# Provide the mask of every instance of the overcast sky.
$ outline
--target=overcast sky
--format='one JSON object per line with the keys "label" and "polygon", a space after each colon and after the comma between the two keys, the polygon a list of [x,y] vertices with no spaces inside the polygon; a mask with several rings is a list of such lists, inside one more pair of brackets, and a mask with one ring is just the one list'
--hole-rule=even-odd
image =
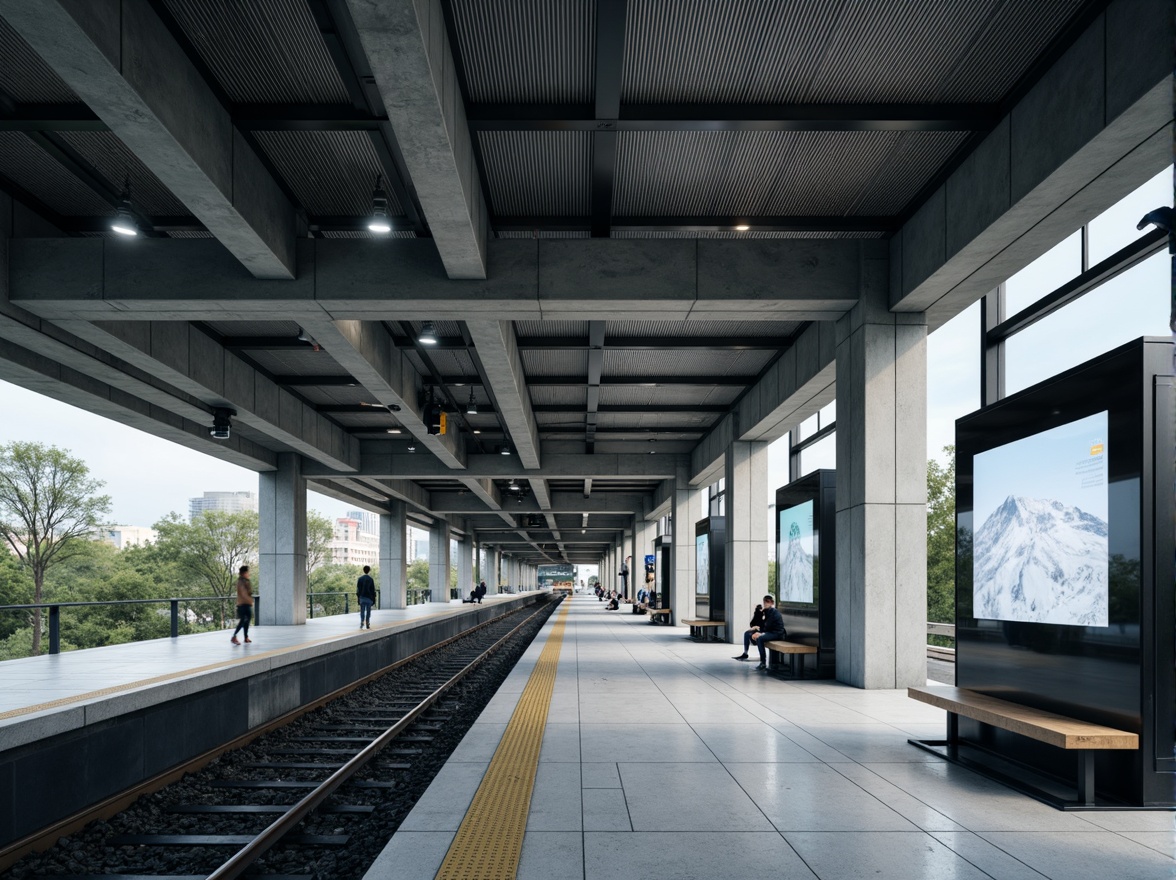
{"label": "overcast sky", "polygon": [[[104,481],[113,502],[112,519],[121,525],[150,525],[173,510],[186,517],[189,498],[210,491],[258,490],[257,474],[4,382],[0,382],[0,444],[18,440],[60,445],[86,461],[95,477]],[[1167,254],[1161,253],[1016,336],[1008,345],[1008,393],[1020,389],[1140,335],[1167,335],[1171,289]],[[979,312],[976,304],[928,337],[928,456],[942,457],[942,447],[954,442],[954,420],[979,407]],[[1171,200],[1172,180],[1169,168],[1091,224],[1092,262],[1136,238],[1135,224],[1145,211]],[[1076,252],[1071,240],[1009,280],[1010,297],[1019,308],[1052,290],[1077,271],[1070,271]],[[781,442],[769,452],[769,494],[787,482],[787,455]],[[332,518],[342,516],[349,505],[311,492],[308,505]],[[810,459],[821,466],[833,467],[831,442]]]}

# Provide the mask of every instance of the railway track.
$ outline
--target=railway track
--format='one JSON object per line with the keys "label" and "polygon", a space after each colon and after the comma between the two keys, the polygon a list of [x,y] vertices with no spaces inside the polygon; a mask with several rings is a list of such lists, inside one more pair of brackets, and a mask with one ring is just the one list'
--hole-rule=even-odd
{"label": "railway track", "polygon": [[246,875],[264,880],[333,880],[360,876],[419,797],[557,604],[551,602],[502,617],[393,666],[376,678],[233,751],[225,753],[182,780],[139,799],[132,807],[12,866],[12,880],[51,877],[72,880],[171,880],[196,877],[223,880]]}

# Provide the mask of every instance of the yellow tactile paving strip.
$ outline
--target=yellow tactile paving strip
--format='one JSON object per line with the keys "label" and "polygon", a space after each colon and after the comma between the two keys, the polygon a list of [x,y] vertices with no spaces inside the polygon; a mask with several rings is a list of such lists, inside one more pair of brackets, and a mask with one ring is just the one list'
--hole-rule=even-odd
{"label": "yellow tactile paving strip", "polygon": [[516,876],[540,752],[553,691],[570,603],[565,602],[471,804],[436,876],[436,880],[512,880]]}
{"label": "yellow tactile paving strip", "polygon": [[[243,654],[236,658],[116,685],[32,705],[0,712],[0,721],[94,699],[219,669],[234,666],[264,658],[286,654],[316,645],[339,640],[350,635],[350,633],[342,633],[294,645],[262,652]],[[386,629],[446,615],[451,612],[439,612],[409,619],[378,625],[373,629]]]}

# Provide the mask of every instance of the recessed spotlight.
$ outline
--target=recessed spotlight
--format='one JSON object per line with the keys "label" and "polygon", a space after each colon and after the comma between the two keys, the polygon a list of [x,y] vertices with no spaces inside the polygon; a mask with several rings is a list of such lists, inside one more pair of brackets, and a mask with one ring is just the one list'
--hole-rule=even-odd
{"label": "recessed spotlight", "polygon": [[480,435],[482,432],[478,429],[474,429],[472,433],[476,435]]}
{"label": "recessed spotlight", "polygon": [[397,428],[390,428],[386,429],[386,433],[391,434],[402,434],[401,429]]}

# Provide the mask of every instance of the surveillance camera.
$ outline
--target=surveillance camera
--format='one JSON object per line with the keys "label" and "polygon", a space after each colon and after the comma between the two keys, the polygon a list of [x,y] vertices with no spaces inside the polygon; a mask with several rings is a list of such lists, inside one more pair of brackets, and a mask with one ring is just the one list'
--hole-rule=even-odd
{"label": "surveillance camera", "polygon": [[229,440],[231,433],[231,417],[236,414],[234,410],[219,407],[214,409],[213,418],[213,424],[209,431],[211,437],[216,440]]}

